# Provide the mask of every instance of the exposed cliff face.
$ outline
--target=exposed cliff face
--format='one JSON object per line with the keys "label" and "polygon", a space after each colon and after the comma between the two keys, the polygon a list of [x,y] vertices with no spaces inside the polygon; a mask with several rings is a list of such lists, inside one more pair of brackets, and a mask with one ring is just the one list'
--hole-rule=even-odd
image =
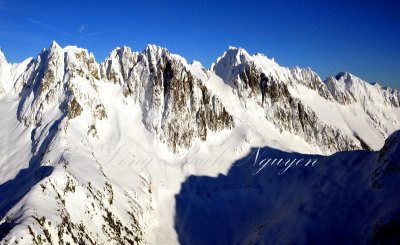
{"label": "exposed cliff face", "polygon": [[399,91],[388,88],[381,87],[379,84],[371,84],[361,80],[361,79],[347,72],[341,72],[334,77],[330,77],[324,82],[334,97],[336,101],[340,103],[345,105],[355,103],[361,103],[364,108],[369,106],[372,104],[380,104],[392,107],[399,107],[400,95]]}
{"label": "exposed cliff face", "polygon": [[[284,68],[262,55],[249,56],[244,50],[232,48],[208,71],[197,61],[189,65],[182,57],[169,53],[166,49],[150,45],[142,52],[133,52],[127,47],[115,49],[101,65],[95,62],[94,56],[83,49],[69,46],[61,48],[54,42],[49,49],[44,51],[35,59],[28,59],[19,64],[9,64],[0,51],[0,139],[0,198],[0,210],[0,244],[63,243],[113,243],[178,244],[173,225],[176,206],[174,200],[181,183],[191,174],[217,175],[227,170],[234,161],[244,156],[252,147],[273,146],[285,151],[327,155],[333,152],[370,147],[372,142],[376,142],[375,149],[380,149],[385,135],[400,127],[400,111],[396,105],[396,90],[382,89],[385,100],[375,94],[370,96],[371,100],[363,100],[362,94],[343,88],[353,102],[346,104],[338,103],[336,95],[310,69]],[[382,184],[386,187],[387,178],[391,178],[390,169],[396,169],[396,153],[389,155],[384,151],[376,171],[376,187]],[[319,191],[320,182],[312,178]],[[248,197],[248,191],[245,187],[242,192]],[[254,181],[254,176],[249,176],[248,181]],[[369,151],[368,156],[378,155]],[[270,204],[270,196],[265,200]]]}
{"label": "exposed cliff face", "polygon": [[98,65],[95,61],[93,55],[88,53],[87,50],[72,47],[60,48],[57,43],[53,42],[49,50],[44,50],[34,61],[33,59],[27,64],[23,73],[17,74],[14,89],[19,91],[21,99],[17,115],[19,120],[26,125],[40,126],[44,121],[48,124],[48,115],[57,115],[58,119],[64,117],[71,119],[79,116],[84,109],[90,116],[89,124],[95,124],[95,121],[103,119],[107,117],[105,109],[98,96],[96,83],[99,79],[99,70]]}
{"label": "exposed cliff face", "polygon": [[[335,77],[330,77],[324,82],[335,99],[339,104],[351,107],[357,105],[359,105],[367,117],[368,123],[385,138],[395,129],[399,127],[390,125],[398,120],[393,117],[396,113],[392,111],[397,111],[399,107],[400,95],[399,91],[388,88],[381,87],[379,84],[372,85],[349,73],[345,72],[341,72]],[[382,123],[382,118],[388,119],[389,123]]]}
{"label": "exposed cliff face", "polygon": [[[35,59],[27,60],[12,71],[3,54],[0,60],[0,88],[3,92],[12,87],[21,97],[18,112],[18,119],[26,125],[42,125],[46,114],[57,114],[58,118],[71,119],[80,116],[88,117],[87,130],[96,135],[96,122],[108,118],[107,112],[99,97],[97,83],[106,82],[120,85],[123,100],[131,100],[141,108],[143,125],[171,150],[176,153],[182,149],[189,149],[196,138],[206,141],[209,132],[218,132],[225,129],[231,129],[236,125],[233,117],[226,105],[227,101],[222,101],[218,94],[210,91],[209,84],[210,73],[214,72],[233,88],[233,92],[238,96],[245,109],[262,108],[264,117],[275,125],[280,132],[287,131],[301,137],[311,145],[318,145],[322,151],[330,153],[341,150],[363,149],[372,148],[365,135],[360,135],[350,126],[346,131],[334,122],[323,119],[310,103],[306,103],[299,94],[305,91],[315,93],[327,104],[358,105],[362,107],[368,123],[382,140],[398,126],[398,120],[386,109],[375,110],[374,105],[378,103],[384,107],[399,108],[400,95],[398,91],[376,85],[371,85],[348,73],[341,73],[322,82],[318,75],[310,69],[285,68],[261,54],[250,56],[245,50],[238,48],[230,48],[213,66],[211,72],[206,71],[199,63],[187,64],[182,57],[170,53],[164,48],[150,45],[142,52],[133,52],[127,47],[115,49],[101,65],[97,64],[93,56],[86,50],[74,47],[61,48],[54,42],[49,49],[44,51]],[[382,117],[393,124],[382,123]],[[299,88],[303,88],[302,92],[295,93]]]}
{"label": "exposed cliff face", "polygon": [[338,102],[343,105],[346,105],[351,104],[355,102],[355,99],[348,91],[347,92],[343,83],[339,83],[334,77],[330,77],[326,80],[325,81],[325,85],[326,83],[328,89],[331,93],[334,99]]}
{"label": "exposed cliff face", "polygon": [[189,66],[183,58],[170,54],[166,49],[150,45],[141,53],[133,53],[127,48],[118,49],[113,52],[102,65],[102,74],[103,78],[115,83],[121,84],[124,96],[129,97],[140,104],[143,114],[143,122],[147,129],[156,135],[175,152],[182,148],[190,148],[195,138],[206,140],[208,131],[219,131],[225,129],[231,129],[234,125],[234,119],[227,111],[217,95],[212,94],[203,81],[194,76],[190,71]]}
{"label": "exposed cliff face", "polygon": [[290,68],[290,72],[293,78],[293,79],[290,80],[290,83],[293,87],[297,84],[301,84],[312,90],[313,90],[317,91],[319,95],[327,100],[332,101],[333,101],[333,98],[330,92],[316,72],[312,71],[310,68],[302,69],[298,67]]}
{"label": "exposed cliff face", "polygon": [[277,128],[282,131],[288,131],[302,137],[306,141],[311,144],[315,144],[325,151],[331,152],[347,150],[361,149],[368,146],[363,145],[355,138],[345,134],[339,129],[322,121],[311,108],[304,104],[302,101],[291,94],[288,87],[294,87],[298,85],[302,85],[309,89],[314,90],[323,98],[328,101],[334,101],[326,86],[321,80],[316,73],[309,69],[303,70],[299,68],[288,69],[280,67],[273,61],[269,60],[264,56],[257,55],[252,57],[243,50],[235,48],[230,48],[214,65],[212,69],[230,85],[246,107],[256,106],[264,108],[264,114],[265,118],[274,123]]}
{"label": "exposed cliff face", "polygon": [[[155,135],[174,152],[178,152],[180,148],[189,149],[196,138],[206,140],[208,131],[216,132],[234,127],[234,120],[217,95],[211,93],[202,80],[192,74],[189,66],[184,59],[176,55],[170,54],[168,50],[150,44],[143,52],[133,52],[127,47],[114,50],[102,65],[97,64],[93,56],[86,50],[74,47],[61,48],[54,42],[48,50],[44,50],[37,58],[29,61],[21,72],[15,75],[15,90],[20,92],[21,100],[17,118],[27,126],[42,124],[46,114],[58,114],[58,118],[64,117],[72,119],[83,114],[88,117],[88,131],[96,131],[96,120],[107,119],[107,112],[99,97],[96,83],[103,81],[119,84],[125,98],[131,99],[140,106],[143,116],[143,122],[146,128]],[[205,69],[197,64],[194,68],[207,75]],[[1,68],[5,66],[6,62],[2,62]]]}

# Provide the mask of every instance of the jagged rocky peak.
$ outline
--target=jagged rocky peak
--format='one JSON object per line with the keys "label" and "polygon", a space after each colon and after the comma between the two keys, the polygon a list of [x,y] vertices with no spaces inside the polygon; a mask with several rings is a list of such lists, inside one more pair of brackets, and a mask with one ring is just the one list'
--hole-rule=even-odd
{"label": "jagged rocky peak", "polygon": [[368,86],[373,85],[365,81],[351,73],[350,72],[342,71],[343,72],[339,72],[335,77],[336,80],[340,82],[342,82],[348,86],[354,85],[361,86]]}
{"label": "jagged rocky peak", "polygon": [[174,56],[165,48],[154,44],[150,44],[145,48],[144,52],[147,56],[150,62],[151,60],[153,64],[155,62],[163,56]]}
{"label": "jagged rocky peak", "polygon": [[324,82],[334,99],[341,104],[345,105],[354,103],[356,101],[354,97],[347,91],[344,83],[340,83],[336,78],[331,76],[327,78]]}
{"label": "jagged rocky peak", "polygon": [[351,74],[348,72],[339,72],[335,77],[336,80],[341,80],[345,82],[351,82],[351,78],[353,77],[352,74]]}
{"label": "jagged rocky peak", "polygon": [[53,40],[50,45],[49,48],[50,52],[52,50],[60,50],[62,49],[60,45],[54,40]]}
{"label": "jagged rocky peak", "polygon": [[129,69],[136,63],[137,55],[131,51],[132,50],[128,47],[125,46],[121,48],[119,47],[113,50],[110,54],[100,66],[101,74],[102,79],[109,81],[113,83],[122,85],[128,78],[129,73]]}
{"label": "jagged rocky peak", "polygon": [[[266,75],[261,68],[254,62],[254,58],[247,53],[243,48],[229,47],[229,49],[223,53],[212,66],[211,69],[212,70],[228,84],[231,86],[241,99],[242,104],[247,105],[247,99],[252,99],[257,100],[263,94],[264,90],[260,87],[265,84],[267,80],[271,81],[271,74]],[[263,75],[263,81],[261,78]]]}
{"label": "jagged rocky peak", "polygon": [[[325,85],[320,78],[317,73],[308,68],[304,69],[297,67],[291,68],[281,67],[273,58],[271,59],[264,55],[259,53],[250,56],[244,49],[230,47],[222,56],[217,59],[216,63],[212,65],[212,70],[226,82],[236,84],[236,86],[244,88],[245,97],[253,92],[245,90],[258,90],[257,82],[253,82],[256,80],[261,81],[261,76],[269,78],[267,80],[273,82],[285,83],[294,86],[301,85],[316,91],[323,97],[328,100],[333,100],[333,99]],[[240,85],[239,78],[247,77],[242,79],[245,83]],[[254,78],[249,74],[253,72]],[[259,92],[253,91],[257,94]],[[246,83],[247,80],[250,83]]]}
{"label": "jagged rocky peak", "polygon": [[[327,152],[363,148],[361,141],[351,135],[346,136],[343,132],[319,118],[318,111],[313,111],[307,103],[300,98],[299,92],[307,88],[318,92],[320,96],[328,100],[339,100],[340,88],[348,98],[359,99],[346,86],[344,77],[356,78],[347,74],[331,78],[330,82],[323,83],[317,74],[309,68],[303,69],[296,67],[291,69],[279,66],[274,60],[260,54],[250,56],[244,49],[231,47],[212,65],[212,71],[207,72],[199,62],[188,64],[184,58],[171,53],[166,49],[155,45],[149,45],[141,52],[134,52],[128,47],[114,49],[102,64],[96,63],[94,56],[86,50],[73,46],[61,47],[54,41],[48,49],[43,51],[37,58],[21,63],[13,79],[14,88],[21,98],[17,113],[18,119],[28,125],[40,125],[46,113],[59,113],[58,117],[64,116],[69,119],[84,116],[88,118],[89,127],[93,128],[98,120],[107,119],[107,112],[100,99],[97,90],[101,83],[114,83],[121,93],[121,100],[132,102],[142,110],[142,120],[146,128],[175,152],[182,148],[190,148],[195,138],[206,140],[209,131],[218,131],[234,127],[235,123],[232,116],[225,106],[227,102],[223,101],[207,87],[212,85],[208,81],[213,71],[225,81],[239,98],[244,108],[253,108],[281,131],[288,131],[305,139],[308,143],[321,146],[322,151]],[[368,85],[369,95],[376,102],[381,99],[398,105],[399,93],[393,90],[384,89],[379,86]],[[375,115],[370,114],[375,123],[379,123]],[[385,128],[378,125],[385,132]],[[367,100],[365,95],[363,101]]]}
{"label": "jagged rocky peak", "polygon": [[204,68],[200,61],[194,60],[191,62],[191,66],[196,67],[201,69],[205,69]]}
{"label": "jagged rocky peak", "polygon": [[[107,80],[121,85],[122,92],[125,98],[132,98],[141,108],[145,127],[169,147],[172,151],[177,152],[182,148],[190,148],[195,138],[206,140],[208,131],[218,131],[234,127],[233,117],[227,111],[222,101],[207,88],[206,83],[191,72],[196,68],[187,64],[185,59],[177,55],[170,53],[167,49],[154,45],[148,45],[144,51],[137,53],[133,53],[127,48],[114,50],[101,66],[102,76]],[[204,67],[196,67],[199,69],[205,71]]]}
{"label": "jagged rocky peak", "polygon": [[325,85],[317,74],[309,68],[303,69],[298,67],[290,68],[281,67],[274,59],[270,59],[264,55],[258,54],[250,56],[244,49],[231,47],[212,65],[212,70],[226,82],[234,88],[245,104],[248,99],[256,100],[259,104],[264,105],[264,101],[268,97],[275,100],[283,94],[289,94],[289,86],[296,86],[301,85],[316,91],[323,97],[328,100],[334,100]]}
{"label": "jagged rocky peak", "polygon": [[342,133],[339,129],[320,120],[320,119],[313,110],[299,99],[291,94],[291,88],[295,88],[298,86],[304,86],[310,89],[317,91],[320,96],[328,100],[333,100],[326,86],[321,80],[318,75],[309,68],[305,69],[301,69],[297,67],[290,69],[281,67],[274,61],[262,55],[249,56],[248,53],[242,50],[231,48],[222,55],[212,67],[216,74],[222,77],[226,83],[230,85],[245,107],[261,107],[265,118],[272,123],[281,131],[287,131],[300,136],[307,142],[313,145],[317,145],[325,152],[331,152],[358,149],[363,147],[361,143],[355,138]]}
{"label": "jagged rocky peak", "polygon": [[43,77],[40,81],[40,94],[47,96],[47,99],[49,99],[49,95],[57,85],[60,85],[63,79],[65,71],[65,61],[64,50],[54,41],[53,41],[48,51],[43,51],[41,57],[45,58],[43,60],[43,64],[42,68],[44,73]]}
{"label": "jagged rocky peak", "polygon": [[342,104],[351,104],[357,102],[361,104],[364,108],[369,106],[367,104],[380,104],[392,107],[400,107],[400,92],[397,90],[388,88],[384,88],[377,84],[371,84],[352,74],[348,72],[340,72],[334,77],[330,77],[324,81],[335,100]]}
{"label": "jagged rocky peak", "polygon": [[308,88],[317,91],[319,95],[327,100],[333,101],[334,100],[331,94],[326,85],[321,79],[318,74],[308,67],[305,69],[296,66],[296,67],[290,69],[292,79],[290,79],[290,83],[295,86],[297,85],[295,84],[300,84],[307,87]]}
{"label": "jagged rocky peak", "polygon": [[9,79],[9,73],[10,65],[9,65],[3,52],[0,47],[0,95],[6,92],[5,91],[6,80]]}
{"label": "jagged rocky peak", "polygon": [[7,61],[4,53],[2,49],[0,47],[0,65],[4,64],[2,63],[7,63]]}
{"label": "jagged rocky peak", "polygon": [[339,72],[335,77],[336,80],[340,83],[344,84],[345,88],[351,93],[355,96],[364,91],[374,89],[372,85],[362,80],[358,77],[348,72]]}
{"label": "jagged rocky peak", "polygon": [[[240,47],[229,46],[228,49],[223,55],[221,60],[224,59],[229,62],[233,65],[236,66],[242,63],[244,63],[250,60],[251,59],[251,55],[244,49]],[[218,64],[218,59],[217,62]]]}
{"label": "jagged rocky peak", "polygon": [[224,52],[223,55],[218,58],[216,62],[212,64],[211,69],[226,82],[229,83],[233,82],[238,74],[244,69],[243,65],[251,62],[251,56],[247,52],[247,51],[243,49],[230,46],[227,51]]}
{"label": "jagged rocky peak", "polygon": [[89,81],[100,80],[100,72],[99,65],[96,61],[93,53],[89,53],[87,49],[79,48],[75,46],[68,46],[63,49],[66,51],[66,59],[68,64],[67,71],[73,75],[77,75]]}
{"label": "jagged rocky peak", "polygon": [[[60,117],[65,116],[69,118],[79,116],[83,110],[91,114],[93,120],[105,118],[105,112],[97,93],[97,86],[95,81],[99,80],[99,66],[96,62],[93,55],[86,50],[72,46],[61,48],[54,40],[49,48],[45,50],[35,59],[31,60],[24,71],[15,82],[15,86],[20,92],[21,99],[18,114],[18,119],[22,121],[27,125],[40,125],[46,113],[58,113]],[[99,108],[104,111],[98,113]]]}
{"label": "jagged rocky peak", "polygon": [[314,80],[318,80],[321,82],[322,82],[320,78],[317,73],[313,71],[310,67],[308,67],[304,69],[297,66],[290,68],[290,70],[294,77],[298,79],[299,80],[303,79]]}
{"label": "jagged rocky peak", "polygon": [[388,104],[394,107],[400,107],[400,91],[398,90],[387,87],[382,87],[378,84],[379,85],[373,85],[376,87],[380,90],[381,90],[385,98],[386,102],[388,102]]}

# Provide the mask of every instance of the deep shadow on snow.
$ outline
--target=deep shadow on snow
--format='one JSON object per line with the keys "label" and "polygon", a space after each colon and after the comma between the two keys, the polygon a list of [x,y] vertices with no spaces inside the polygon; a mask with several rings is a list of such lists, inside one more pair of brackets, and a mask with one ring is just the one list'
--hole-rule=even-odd
{"label": "deep shadow on snow", "polygon": [[[59,125],[63,118],[63,116],[52,124],[48,131],[48,134],[40,145],[38,150],[36,152],[37,145],[34,140],[35,128],[32,132],[32,156],[27,168],[20,170],[18,174],[13,179],[9,180],[2,184],[0,184],[0,218],[7,214],[10,209],[15,205],[37,184],[52,173],[54,167],[50,166],[41,166],[41,162],[44,155],[49,146],[52,142],[57,133]],[[13,217],[0,225],[0,240],[4,238],[11,229],[17,225],[14,220],[18,217]]]}
{"label": "deep shadow on snow", "polygon": [[[355,244],[376,243],[380,241],[393,242],[400,242],[400,193],[398,188],[400,184],[400,176],[398,171],[382,177],[386,178],[385,184],[378,187],[374,185],[373,173],[378,164],[379,152],[359,151],[337,153],[331,156],[308,155],[284,152],[273,148],[266,147],[261,149],[252,149],[249,155],[235,162],[227,174],[216,177],[191,176],[182,184],[180,193],[176,195],[176,209],[175,226],[180,244]],[[262,159],[319,159],[315,166],[292,167],[279,176],[278,172],[283,167],[267,166],[257,173]]]}

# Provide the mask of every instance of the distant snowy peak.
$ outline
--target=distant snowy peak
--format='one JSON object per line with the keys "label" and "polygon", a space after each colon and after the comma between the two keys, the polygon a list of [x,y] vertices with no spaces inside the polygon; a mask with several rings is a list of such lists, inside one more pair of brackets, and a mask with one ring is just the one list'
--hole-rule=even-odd
{"label": "distant snowy peak", "polygon": [[371,84],[347,72],[341,72],[334,77],[329,77],[323,82],[318,74],[309,68],[303,69],[299,67],[288,68],[282,67],[274,60],[262,54],[250,55],[244,48],[229,47],[229,49],[222,54],[210,68],[227,83],[233,83],[243,71],[253,69],[256,73],[260,74],[264,73],[266,76],[274,78],[277,81],[296,86],[298,83],[318,92],[321,96],[328,100],[335,100],[342,104],[350,104],[356,102],[362,103],[367,99],[373,103],[380,103],[389,106],[400,107],[400,91],[386,87],[382,87],[378,84]]}
{"label": "distant snowy peak", "polygon": [[[393,113],[389,107],[398,105],[398,92],[394,90],[384,90],[378,85],[371,85],[348,73],[341,73],[336,77],[331,77],[323,83],[317,73],[308,68],[302,69],[298,67],[290,68],[282,67],[272,59],[260,54],[250,55],[243,49],[230,47],[212,66],[212,70],[228,84],[239,98],[245,108],[258,108],[257,111],[263,111],[263,115],[268,121],[273,122],[280,131],[288,131],[303,138],[312,145],[317,145],[325,152],[334,152],[340,150],[363,149],[379,149],[382,145],[374,143],[372,139],[378,139],[382,141],[395,129],[399,127],[399,112]],[[328,111],[340,104],[345,105],[354,104],[362,109],[338,107],[337,118],[330,116]],[[356,117],[366,119],[366,125],[362,128],[356,126],[360,119],[349,118],[357,110]]]}
{"label": "distant snowy peak", "polygon": [[299,67],[288,68],[280,66],[276,61],[262,54],[251,55],[245,50],[241,48],[229,47],[229,49],[222,54],[212,66],[211,69],[226,82],[230,84],[237,80],[240,74],[248,70],[254,70],[257,75],[263,74],[273,79],[278,82],[283,82],[292,86],[302,85],[318,92],[318,94],[328,100],[335,100],[342,104],[350,104],[356,102],[363,103],[363,101],[369,100],[374,103],[379,103],[388,106],[400,107],[400,93],[398,90],[380,86],[378,83],[371,84],[348,72],[341,72],[334,77],[329,77],[323,82],[318,74],[310,68],[303,69]]}
{"label": "distant snowy peak", "polygon": [[400,107],[400,92],[394,89],[386,88],[382,87],[378,84],[371,84],[350,73],[346,72],[341,72],[334,77],[330,77],[324,81],[332,95],[339,103],[344,104],[350,104],[356,102],[362,103],[364,105],[368,103],[386,105],[384,106]]}
{"label": "distant snowy peak", "polygon": [[251,55],[245,50],[241,48],[229,47],[229,49],[223,53],[212,66],[211,69],[213,71],[225,81],[230,84],[236,80],[244,73],[248,73],[248,71],[253,70],[256,76],[255,79],[260,80],[261,73],[262,74],[277,82],[282,82],[288,84],[300,84],[317,91],[319,94],[327,99],[332,99],[328,91],[317,73],[308,68],[304,69],[298,67],[290,68],[283,67],[278,64],[275,59],[271,59],[264,55],[259,53]]}

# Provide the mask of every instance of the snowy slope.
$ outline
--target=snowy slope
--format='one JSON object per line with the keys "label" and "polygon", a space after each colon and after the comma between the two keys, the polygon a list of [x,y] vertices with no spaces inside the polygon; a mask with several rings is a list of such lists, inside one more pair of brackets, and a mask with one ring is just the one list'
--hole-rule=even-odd
{"label": "snowy slope", "polygon": [[275,124],[279,130],[285,130],[302,137],[309,143],[319,145],[323,152],[331,153],[339,150],[356,149],[370,149],[379,150],[384,141],[392,132],[400,127],[399,91],[388,88],[383,88],[378,85],[372,85],[348,73],[340,73],[336,79],[332,77],[323,82],[316,73],[309,68],[303,69],[296,67],[291,69],[279,66],[274,60],[260,54],[250,55],[244,50],[240,48],[231,47],[212,65],[212,70],[232,87],[233,92],[239,97],[243,105],[247,108],[257,109],[259,114]]}
{"label": "snowy slope", "polygon": [[[267,146],[284,151],[326,155],[341,150],[350,150],[370,147],[378,150],[384,143],[384,138],[398,127],[400,115],[398,105],[389,103],[398,91],[381,88],[384,92],[370,95],[387,98],[364,104],[355,99],[349,104],[340,103],[333,94],[331,88],[309,69],[284,68],[262,55],[249,56],[243,49],[230,48],[208,72],[199,62],[187,63],[185,59],[162,48],[151,44],[143,52],[133,52],[128,47],[116,48],[103,63],[96,62],[94,56],[86,50],[73,46],[61,47],[54,41],[47,50],[43,50],[37,58],[30,58],[19,64],[9,64],[0,52],[0,122],[0,244],[46,244],[50,243],[119,244],[139,243],[148,244],[178,244],[181,240],[175,226],[177,213],[175,195],[181,192],[181,185],[189,175],[217,176],[228,172],[234,162],[250,153],[253,148]],[[268,87],[265,105],[261,103],[260,75],[261,71],[276,78]],[[334,108],[336,117],[323,111],[327,108]],[[367,120],[357,123],[360,119],[376,117],[374,123]],[[376,170],[383,175],[384,167]]]}
{"label": "snowy slope", "polygon": [[[400,182],[399,162],[400,164],[399,130],[387,140],[383,149],[378,152],[359,151],[353,152],[341,152],[331,156],[309,155],[285,152],[269,147],[255,149],[246,156],[238,160],[226,175],[220,175],[216,177],[198,176],[190,176],[182,185],[181,191],[176,197],[177,202],[176,227],[181,244],[396,244],[400,241],[399,230],[400,212],[398,186]],[[296,162],[303,158],[303,166],[294,165],[284,172],[286,165],[279,166],[268,164],[263,168],[265,160],[281,158]],[[310,158],[315,165],[304,166]],[[391,159],[390,163],[383,165],[384,159]]]}

